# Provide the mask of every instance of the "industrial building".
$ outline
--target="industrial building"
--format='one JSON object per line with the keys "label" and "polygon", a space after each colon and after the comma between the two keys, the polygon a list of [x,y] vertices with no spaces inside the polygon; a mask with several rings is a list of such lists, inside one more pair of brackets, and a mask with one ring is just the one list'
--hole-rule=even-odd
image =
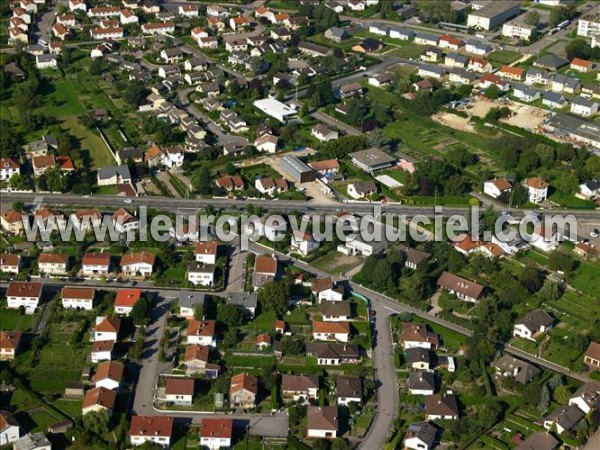
{"label": "industrial building", "polygon": [[286,155],[282,158],[280,166],[283,171],[294,181],[298,183],[303,183],[307,182],[314,181],[316,177],[316,172],[310,167],[295,156],[291,155]]}
{"label": "industrial building", "polygon": [[296,109],[281,102],[273,98],[268,97],[264,99],[255,101],[254,106],[269,116],[274,118],[283,123],[286,123],[290,119],[296,117],[297,111]]}
{"label": "industrial building", "polygon": [[520,2],[516,1],[491,1],[486,3],[482,8],[471,12],[468,16],[467,26],[470,28],[475,28],[488,31],[500,26],[508,20],[516,16],[520,13]]}
{"label": "industrial building", "polygon": [[577,35],[584,37],[595,37],[600,35],[600,6],[599,6],[589,13],[584,15],[579,19]]}

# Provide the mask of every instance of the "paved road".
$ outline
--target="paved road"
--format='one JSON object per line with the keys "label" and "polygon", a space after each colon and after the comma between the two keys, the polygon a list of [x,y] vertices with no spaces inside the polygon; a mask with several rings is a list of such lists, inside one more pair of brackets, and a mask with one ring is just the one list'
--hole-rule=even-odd
{"label": "paved road", "polygon": [[320,111],[317,111],[311,114],[312,117],[332,127],[344,131],[348,135],[357,136],[362,134],[361,131],[342,122]]}
{"label": "paved road", "polygon": [[[218,198],[200,199],[171,198],[156,196],[146,196],[133,199],[133,207],[145,206],[166,212],[179,213],[194,211],[211,204],[215,208],[230,210],[243,210],[249,205],[261,208],[265,211],[283,211],[287,212],[297,210],[304,211],[308,213],[332,213],[332,203],[316,203],[292,200],[253,199],[235,200]],[[12,203],[20,201],[30,205],[43,204],[56,207],[63,206],[94,207],[98,208],[107,207],[123,207],[124,203],[123,197],[115,196],[95,196],[85,197],[69,194],[59,194],[2,192],[0,196],[0,208],[3,210],[11,207]],[[431,215],[435,212],[432,206],[419,206],[388,203],[382,206],[382,212],[392,214],[404,214],[408,216],[421,215]],[[600,211],[592,210],[545,209],[535,211],[539,214],[544,215],[560,214],[564,215],[571,214],[579,219],[593,220],[600,220]],[[339,208],[359,214],[372,213],[376,203],[360,202],[339,203]],[[469,207],[445,207],[441,213],[445,216],[456,214],[464,214],[469,211]],[[501,210],[509,212],[516,218],[521,217],[528,211],[506,207]]]}

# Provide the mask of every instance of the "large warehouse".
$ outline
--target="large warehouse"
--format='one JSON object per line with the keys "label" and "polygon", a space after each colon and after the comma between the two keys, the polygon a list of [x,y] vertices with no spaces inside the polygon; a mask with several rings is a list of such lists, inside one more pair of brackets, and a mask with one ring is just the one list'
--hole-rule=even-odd
{"label": "large warehouse", "polygon": [[500,26],[508,20],[516,16],[520,13],[520,1],[491,1],[484,4],[483,8],[477,10],[472,12],[468,15],[467,27],[481,29],[488,31]]}
{"label": "large warehouse", "polygon": [[283,171],[294,181],[299,183],[303,183],[307,182],[314,181],[316,177],[316,172],[310,167],[295,156],[291,155],[285,155],[282,159],[280,166]]}

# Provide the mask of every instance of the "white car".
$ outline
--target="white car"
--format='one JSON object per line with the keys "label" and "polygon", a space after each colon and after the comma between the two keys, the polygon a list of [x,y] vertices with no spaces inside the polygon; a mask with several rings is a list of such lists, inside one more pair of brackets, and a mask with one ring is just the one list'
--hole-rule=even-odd
{"label": "white car", "polygon": [[124,202],[126,204],[132,204],[133,202],[133,200],[128,198],[129,199],[125,199]]}
{"label": "white car", "polygon": [[595,238],[600,236],[600,230],[596,229],[593,229],[590,233],[590,237],[594,237]]}

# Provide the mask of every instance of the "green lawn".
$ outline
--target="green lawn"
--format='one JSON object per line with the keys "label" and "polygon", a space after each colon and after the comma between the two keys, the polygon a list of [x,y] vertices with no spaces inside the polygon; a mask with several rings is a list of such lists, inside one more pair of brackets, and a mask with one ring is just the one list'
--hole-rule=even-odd
{"label": "green lawn", "polygon": [[548,200],[556,203],[563,207],[575,209],[581,208],[582,209],[594,209],[595,207],[594,203],[590,201],[585,200],[578,198],[573,195],[559,191],[555,191],[552,195],[549,196]]}
{"label": "green lawn", "polygon": [[78,97],[78,88],[75,80],[65,79],[66,80],[54,81],[51,85],[53,90],[44,101],[44,111],[54,117],[79,116],[84,113],[85,110]]}
{"label": "green lawn", "polygon": [[571,283],[574,287],[594,297],[598,295],[598,288],[600,285],[600,269],[599,264],[589,263],[591,262],[580,261],[574,273]]}
{"label": "green lawn", "polygon": [[68,117],[63,117],[63,127],[67,128],[68,132],[80,141],[81,148],[89,152],[91,170],[96,169],[100,167],[112,165],[116,164],[116,163],[110,151],[96,131],[92,131],[80,124],[77,116],[70,116]]}
{"label": "green lawn", "polygon": [[521,53],[505,50],[500,51],[496,51],[489,54],[487,58],[490,62],[500,64],[510,64],[517,60],[521,57]]}
{"label": "green lawn", "polygon": [[395,39],[392,51],[389,46],[383,53],[387,55],[397,56],[397,57],[409,59],[418,59],[422,53],[425,47],[410,43],[400,44],[401,41],[396,42]]}
{"label": "green lawn", "polygon": [[28,331],[32,329],[33,324],[35,316],[31,315],[20,314],[19,310],[2,307],[0,310],[0,327],[2,330],[13,331]]}

